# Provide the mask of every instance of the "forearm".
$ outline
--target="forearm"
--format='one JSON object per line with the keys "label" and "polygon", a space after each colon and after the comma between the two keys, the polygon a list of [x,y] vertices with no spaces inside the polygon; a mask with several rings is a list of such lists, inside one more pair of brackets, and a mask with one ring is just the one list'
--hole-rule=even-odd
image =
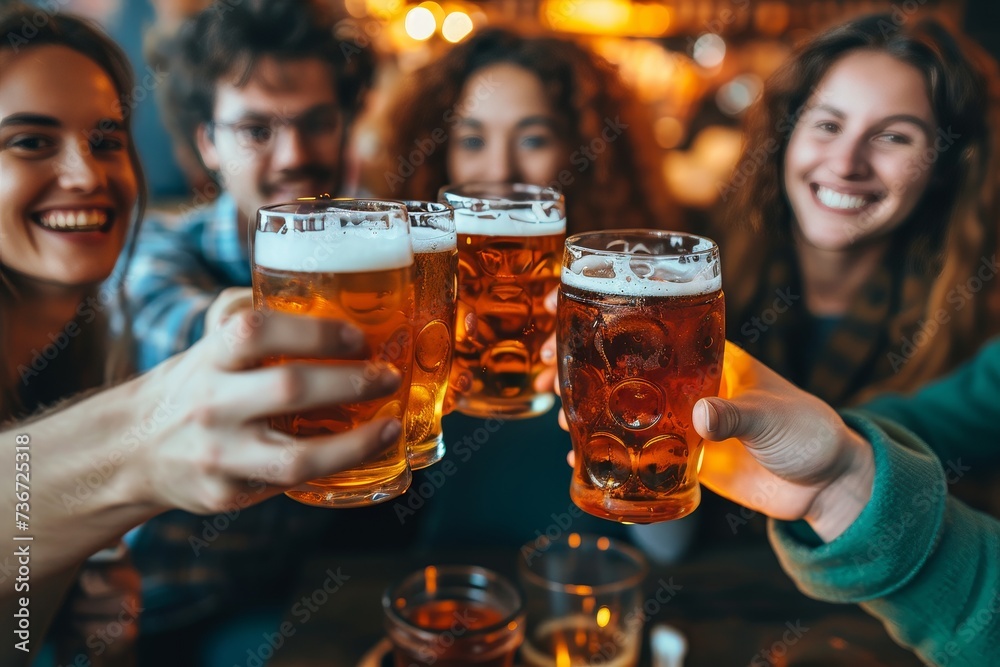
{"label": "forearm", "polygon": [[[15,497],[13,488],[0,495],[0,516],[9,521],[7,535],[33,539],[10,543],[29,547],[31,578],[37,581],[70,567],[112,543],[131,527],[158,513],[150,504],[142,502],[133,469],[137,463],[135,427],[142,424],[144,411],[132,407],[138,384],[131,382],[116,388],[96,393],[87,398],[0,433],[0,443],[11,443],[0,451],[6,451],[10,470],[14,469],[14,444],[16,435],[25,435],[29,441],[28,496]],[[0,597],[16,595],[12,585],[0,587]],[[15,523],[15,514],[20,510],[26,527],[20,528]]]}
{"label": "forearm", "polygon": [[1000,639],[1000,522],[974,512],[948,497],[944,472],[932,451],[906,431],[887,422],[867,423],[852,416],[853,423],[873,445],[875,474],[872,497],[856,520],[838,538],[823,544],[800,533],[794,523],[770,522],[770,534],[780,561],[801,589],[809,595],[829,601],[859,603],[884,622],[895,638],[934,664],[971,665],[987,664]]}
{"label": "forearm", "polygon": [[157,290],[155,294],[146,295],[142,294],[130,296],[134,311],[133,328],[136,344],[138,369],[143,372],[149,370],[166,359],[187,349],[203,336],[206,312],[217,295],[218,290],[207,290],[191,285],[171,285]]}

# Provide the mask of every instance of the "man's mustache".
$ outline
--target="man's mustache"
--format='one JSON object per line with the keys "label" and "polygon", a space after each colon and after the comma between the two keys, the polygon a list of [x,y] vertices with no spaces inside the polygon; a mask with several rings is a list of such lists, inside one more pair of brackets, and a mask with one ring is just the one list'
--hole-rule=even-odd
{"label": "man's mustache", "polygon": [[331,187],[335,186],[335,170],[319,166],[308,166],[294,170],[282,172],[280,176],[273,180],[265,182],[261,188],[266,192],[271,192],[285,188],[290,185],[297,185],[304,181],[308,181],[324,183]]}

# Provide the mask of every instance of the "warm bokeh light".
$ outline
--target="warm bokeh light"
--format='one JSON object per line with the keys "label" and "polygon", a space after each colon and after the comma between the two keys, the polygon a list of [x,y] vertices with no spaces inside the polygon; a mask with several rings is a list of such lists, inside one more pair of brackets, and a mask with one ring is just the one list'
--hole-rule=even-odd
{"label": "warm bokeh light", "polygon": [[445,18],[446,13],[443,7],[439,3],[432,0],[428,0],[419,4],[418,7],[426,8],[431,12],[437,25],[441,25]]}
{"label": "warm bokeh light", "polygon": [[737,77],[720,87],[716,95],[716,104],[723,113],[732,116],[737,116],[742,113],[756,100],[762,89],[763,83],[759,76],[752,74],[746,74]]}
{"label": "warm bokeh light", "polygon": [[572,548],[578,548],[581,543],[581,536],[577,533],[571,533],[568,538],[568,545]]}
{"label": "warm bokeh light", "polygon": [[406,15],[404,24],[407,35],[416,40],[421,41],[428,39],[435,33],[437,26],[436,20],[432,12],[426,7],[419,6],[411,9]]}
{"label": "warm bokeh light", "polygon": [[609,608],[605,606],[601,606],[598,610],[596,617],[597,626],[601,628],[607,627],[610,621],[611,617],[611,612]]}
{"label": "warm bokeh light", "polygon": [[606,537],[600,537],[597,541],[597,548],[602,551],[607,551],[610,547],[610,539]]}
{"label": "warm bokeh light", "polygon": [[664,6],[657,2],[631,2],[627,0],[547,0],[541,4],[540,12],[541,18],[546,25],[554,30],[596,35],[608,35],[640,37],[645,36],[661,36],[672,26],[674,16],[672,8]]}
{"label": "warm bokeh light", "polygon": [[655,136],[658,144],[661,148],[668,149],[674,148],[682,142],[684,137],[684,126],[679,119],[668,116],[660,118],[655,122],[654,129]]}
{"label": "warm bokeh light", "polygon": [[698,38],[694,45],[692,56],[695,61],[701,66],[707,69],[711,69],[722,64],[726,53],[726,45],[723,39],[718,35],[710,33],[706,33]]}
{"label": "warm bokeh light", "polygon": [[424,569],[425,581],[425,588],[429,596],[430,595],[434,595],[437,590],[437,568],[433,566],[429,566]]}
{"label": "warm bokeh light", "polygon": [[471,17],[465,12],[458,11],[448,14],[444,20],[442,26],[442,36],[449,42],[456,43],[460,41],[470,34],[474,28],[473,21]]}

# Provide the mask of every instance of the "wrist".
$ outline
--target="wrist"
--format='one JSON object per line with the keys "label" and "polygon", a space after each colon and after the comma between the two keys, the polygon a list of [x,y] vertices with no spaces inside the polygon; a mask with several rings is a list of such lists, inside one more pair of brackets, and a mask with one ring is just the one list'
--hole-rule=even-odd
{"label": "wrist", "polygon": [[816,534],[826,542],[831,542],[842,534],[858,517],[864,509],[871,497],[874,481],[874,456],[871,445],[855,431],[846,429],[841,449],[844,453],[845,462],[839,474],[818,493],[805,517]]}

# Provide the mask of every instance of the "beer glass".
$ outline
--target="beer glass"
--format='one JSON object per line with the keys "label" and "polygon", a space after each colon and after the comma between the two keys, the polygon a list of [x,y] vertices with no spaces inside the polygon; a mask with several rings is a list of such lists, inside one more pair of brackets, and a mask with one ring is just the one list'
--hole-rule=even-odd
{"label": "beer glass", "polygon": [[724,308],[718,247],[711,239],[666,231],[627,230],[583,233],[566,239],[558,307],[558,362],[560,389],[576,457],[570,492],[572,500],[587,513],[621,522],[648,523],[677,518],[693,512],[701,500],[697,477],[702,455],[702,440],[691,424],[692,406],[701,398],[718,394],[724,345]]}
{"label": "beer glass", "polygon": [[448,205],[432,202],[404,201],[409,217],[414,255],[414,280],[416,289],[414,363],[409,398],[406,411],[406,430],[410,467],[415,470],[427,467],[439,461],[445,452],[441,423],[443,407],[451,366],[456,312],[458,253],[453,209]]}
{"label": "beer glass", "polygon": [[562,195],[553,189],[523,184],[469,184],[443,187],[439,199],[454,207],[459,249],[459,295],[454,364],[456,372],[467,372],[472,380],[470,391],[457,396],[457,410],[476,417],[526,418],[547,412],[555,402],[552,392],[535,392],[533,381],[544,368],[539,356],[542,345],[555,329],[555,317],[543,308],[546,294],[557,287],[565,225],[565,205]]}
{"label": "beer glass", "polygon": [[406,577],[402,582],[389,588],[383,596],[382,603],[387,634],[394,648],[394,666],[399,667],[509,667],[513,665],[514,655],[524,636],[524,615],[522,599],[516,587],[498,574],[484,568],[468,566],[429,566]]}
{"label": "beer glass", "polygon": [[[298,436],[316,436],[347,431],[376,418],[391,417],[402,420],[407,402],[413,353],[412,320],[414,295],[412,276],[413,257],[407,213],[403,204],[376,201],[327,199],[271,206],[260,209],[250,241],[254,307],[262,312],[277,311],[322,318],[347,320],[365,333],[367,368],[354,379],[357,389],[378,377],[383,367],[392,366],[404,376],[400,388],[388,397],[325,408],[300,414],[272,417],[271,422],[274,429]],[[407,461],[405,427],[396,445],[364,462],[362,466],[308,482],[286,494],[305,504],[329,507],[363,506],[388,500],[406,491],[412,475]],[[326,360],[318,363],[344,363]]]}
{"label": "beer glass", "polygon": [[648,570],[645,559],[639,551],[607,537],[572,533],[553,541],[543,537],[522,547],[519,563],[519,574],[525,595],[527,631],[521,651],[523,662],[530,667],[567,667],[598,664],[614,667],[634,667],[638,664],[644,619],[642,585]]}

